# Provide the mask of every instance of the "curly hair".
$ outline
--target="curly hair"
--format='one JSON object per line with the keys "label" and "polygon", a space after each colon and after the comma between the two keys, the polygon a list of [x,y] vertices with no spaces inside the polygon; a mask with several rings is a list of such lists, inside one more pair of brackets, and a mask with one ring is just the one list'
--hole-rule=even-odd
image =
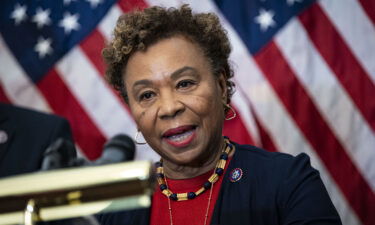
{"label": "curly hair", "polygon": [[191,8],[187,5],[182,5],[180,9],[172,8],[165,8],[156,6],[144,9],[143,11],[134,11],[120,16],[114,30],[114,38],[103,50],[102,54],[107,66],[106,75],[109,82],[116,90],[120,92],[126,103],[128,103],[128,98],[123,79],[123,72],[131,55],[138,51],[145,51],[151,45],[162,39],[165,39],[177,35],[182,35],[197,44],[202,50],[204,55],[208,58],[213,74],[217,76],[223,73],[227,86],[227,103],[229,103],[234,91],[234,83],[229,79],[233,77],[233,72],[228,60],[231,48],[226,32],[221,25],[217,16],[212,13],[203,13],[193,14]]}

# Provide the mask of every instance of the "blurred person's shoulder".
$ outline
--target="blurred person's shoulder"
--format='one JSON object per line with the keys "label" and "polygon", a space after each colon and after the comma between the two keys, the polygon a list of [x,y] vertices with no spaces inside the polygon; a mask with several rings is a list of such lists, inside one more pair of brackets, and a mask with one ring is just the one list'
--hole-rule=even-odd
{"label": "blurred person's shoulder", "polygon": [[59,116],[43,112],[30,109],[19,106],[12,105],[10,104],[0,103],[0,113],[1,117],[8,118],[17,118],[17,120],[25,121],[26,120],[30,118],[31,118],[35,120],[48,120],[52,121],[65,120],[65,119]]}

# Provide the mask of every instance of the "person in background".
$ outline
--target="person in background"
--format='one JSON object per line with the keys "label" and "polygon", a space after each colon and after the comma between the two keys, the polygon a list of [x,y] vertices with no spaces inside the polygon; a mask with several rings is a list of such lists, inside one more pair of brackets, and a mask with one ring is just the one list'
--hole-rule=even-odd
{"label": "person in background", "polygon": [[[14,106],[8,104],[0,103],[0,178],[15,175],[37,171],[42,168],[42,164],[47,148],[53,144],[57,139],[61,138],[74,144],[68,121],[60,117]],[[71,157],[75,157],[76,153],[70,151]]]}
{"label": "person in background", "polygon": [[118,20],[114,32],[114,39],[102,52],[108,67],[106,72],[110,82],[122,95],[130,110],[139,130],[136,136],[136,142],[141,142],[137,137],[142,134],[145,140],[162,158],[156,165],[158,185],[152,197],[152,207],[145,209],[140,209],[97,215],[98,220],[104,225],[146,224],[159,225],[188,225],[203,224],[242,225],[341,224],[338,214],[330,199],[317,170],[311,167],[309,158],[305,153],[294,157],[287,154],[266,151],[250,145],[238,145],[222,135],[223,123],[225,119],[231,119],[236,115],[229,104],[234,90],[233,75],[228,59],[231,51],[229,40],[216,15],[209,13],[194,14],[186,4],[179,8],[152,7],[122,15]]}

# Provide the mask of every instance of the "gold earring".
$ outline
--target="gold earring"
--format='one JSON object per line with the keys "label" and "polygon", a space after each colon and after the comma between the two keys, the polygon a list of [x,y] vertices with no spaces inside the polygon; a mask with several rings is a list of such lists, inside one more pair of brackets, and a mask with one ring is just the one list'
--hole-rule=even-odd
{"label": "gold earring", "polygon": [[[236,116],[236,112],[229,104],[225,104],[226,109],[229,109],[227,110],[229,111],[225,110],[225,120],[231,120],[235,118]],[[232,115],[228,118],[227,116],[229,114],[226,112],[231,111],[233,112],[229,115]]]}
{"label": "gold earring", "polygon": [[138,140],[137,140],[140,133],[141,133],[138,129],[137,131],[134,138],[134,142],[139,145],[144,145],[148,143],[146,142],[138,142]]}

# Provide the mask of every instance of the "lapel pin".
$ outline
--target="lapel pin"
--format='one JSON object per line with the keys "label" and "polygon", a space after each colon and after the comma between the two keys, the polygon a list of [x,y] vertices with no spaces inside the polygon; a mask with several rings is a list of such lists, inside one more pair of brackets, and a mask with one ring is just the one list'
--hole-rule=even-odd
{"label": "lapel pin", "polygon": [[230,174],[230,177],[229,178],[231,182],[235,182],[239,181],[242,177],[243,173],[242,169],[238,168],[236,168],[232,170]]}

